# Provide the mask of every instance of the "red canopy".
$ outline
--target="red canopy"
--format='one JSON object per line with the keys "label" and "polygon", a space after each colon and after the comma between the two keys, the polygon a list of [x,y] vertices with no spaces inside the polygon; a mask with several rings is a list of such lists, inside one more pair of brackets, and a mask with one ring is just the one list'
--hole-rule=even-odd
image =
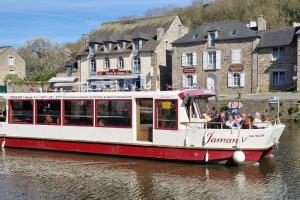
{"label": "red canopy", "polygon": [[216,94],[214,90],[202,89],[193,89],[189,90],[186,90],[178,94],[181,99],[184,99],[186,96],[191,97],[199,96],[206,97],[208,98],[216,95]]}

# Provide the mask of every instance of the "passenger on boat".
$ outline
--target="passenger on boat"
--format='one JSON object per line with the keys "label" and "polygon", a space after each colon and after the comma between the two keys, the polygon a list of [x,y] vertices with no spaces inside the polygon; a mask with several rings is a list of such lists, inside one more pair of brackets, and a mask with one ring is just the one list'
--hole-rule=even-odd
{"label": "passenger on boat", "polygon": [[247,116],[244,121],[242,125],[242,128],[245,129],[256,129],[258,128],[254,125],[253,124],[253,118],[251,116]]}
{"label": "passenger on boat", "polygon": [[234,117],[234,119],[238,125],[241,125],[242,120],[243,120],[241,116],[241,113],[238,113],[232,117]]}
{"label": "passenger on boat", "polygon": [[239,123],[235,120],[233,116],[229,115],[227,118],[227,120],[225,124],[229,129],[230,127],[230,129],[234,127],[238,127],[239,125]]}

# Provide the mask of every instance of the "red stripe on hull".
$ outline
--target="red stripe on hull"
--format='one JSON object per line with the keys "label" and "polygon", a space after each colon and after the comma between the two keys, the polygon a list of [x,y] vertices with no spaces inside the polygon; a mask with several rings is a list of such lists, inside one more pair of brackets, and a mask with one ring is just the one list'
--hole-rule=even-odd
{"label": "red stripe on hull", "polygon": [[[115,155],[135,157],[140,157],[162,159],[190,161],[203,162],[205,159],[206,149],[190,149],[170,147],[142,146],[134,145],[95,143],[82,142],[68,141],[61,141],[38,139],[16,138],[5,138],[5,143],[5,147],[16,147],[21,148],[40,149],[61,151],[76,152],[89,153],[102,154]],[[209,162],[214,162],[227,161],[231,159],[234,152],[234,150],[208,150],[209,158]],[[269,150],[242,150],[245,154],[246,158],[246,162],[250,163],[257,162],[265,153],[269,151]],[[0,138],[1,145],[4,140],[4,138]]]}

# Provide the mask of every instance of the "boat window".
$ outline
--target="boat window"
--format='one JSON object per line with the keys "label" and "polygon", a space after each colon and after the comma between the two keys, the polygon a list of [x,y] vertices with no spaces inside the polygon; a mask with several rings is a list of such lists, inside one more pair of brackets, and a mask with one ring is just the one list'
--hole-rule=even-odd
{"label": "boat window", "polygon": [[36,100],[36,110],[37,108],[36,115],[36,122],[37,124],[56,125],[60,125],[61,109],[61,101],[59,100]]}
{"label": "boat window", "polygon": [[0,102],[0,122],[5,122],[6,120],[6,101],[1,99]]}
{"label": "boat window", "polygon": [[64,125],[84,126],[93,126],[93,100],[64,100]]}
{"label": "boat window", "polygon": [[159,129],[164,129],[173,130],[177,129],[178,120],[177,116],[178,112],[177,104],[177,100],[156,100],[156,128]]}
{"label": "boat window", "polygon": [[33,122],[33,101],[31,100],[10,100],[9,103],[9,123],[17,123],[32,124]]}
{"label": "boat window", "polygon": [[209,104],[208,99],[202,98],[196,98],[198,99],[194,99],[195,105],[197,110],[200,115],[208,113],[210,111],[209,106]]}
{"label": "boat window", "polygon": [[96,102],[97,114],[97,123],[96,125],[100,127],[131,127],[131,109],[132,105],[131,104],[131,100],[100,100]]}

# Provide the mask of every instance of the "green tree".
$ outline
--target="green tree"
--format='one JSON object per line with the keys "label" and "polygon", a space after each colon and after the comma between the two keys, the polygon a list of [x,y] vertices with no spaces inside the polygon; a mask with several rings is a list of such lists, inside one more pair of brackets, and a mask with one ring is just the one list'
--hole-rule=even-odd
{"label": "green tree", "polygon": [[64,47],[46,38],[37,38],[30,40],[26,41],[18,50],[19,55],[25,60],[26,64],[26,75],[27,79],[31,80],[40,81],[46,81],[50,78],[55,75],[57,71],[64,63],[70,54],[70,51]]}

